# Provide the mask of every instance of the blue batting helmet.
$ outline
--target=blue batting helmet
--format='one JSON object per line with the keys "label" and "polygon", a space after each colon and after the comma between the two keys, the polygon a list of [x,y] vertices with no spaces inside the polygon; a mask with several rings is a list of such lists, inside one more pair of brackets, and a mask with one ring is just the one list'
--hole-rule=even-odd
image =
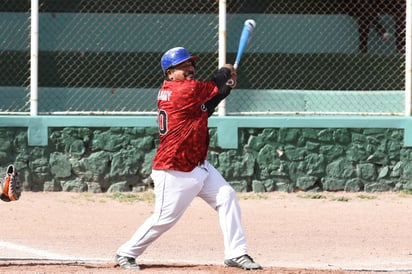
{"label": "blue batting helmet", "polygon": [[181,47],[176,47],[171,49],[170,49],[166,52],[163,55],[161,59],[161,66],[164,73],[165,73],[168,68],[175,66],[184,62],[188,60],[194,60],[198,59],[198,56],[191,56],[187,50],[185,48]]}

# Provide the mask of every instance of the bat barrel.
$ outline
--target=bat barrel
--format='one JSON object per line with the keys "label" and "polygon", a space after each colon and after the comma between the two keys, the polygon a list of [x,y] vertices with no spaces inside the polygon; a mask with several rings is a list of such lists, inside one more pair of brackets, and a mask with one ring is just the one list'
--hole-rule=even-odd
{"label": "bat barrel", "polygon": [[255,27],[256,27],[256,22],[252,19],[247,19],[244,24],[239,42],[237,54],[237,55],[235,60],[236,70],[239,62],[240,63],[241,58],[246,47],[253,32]]}

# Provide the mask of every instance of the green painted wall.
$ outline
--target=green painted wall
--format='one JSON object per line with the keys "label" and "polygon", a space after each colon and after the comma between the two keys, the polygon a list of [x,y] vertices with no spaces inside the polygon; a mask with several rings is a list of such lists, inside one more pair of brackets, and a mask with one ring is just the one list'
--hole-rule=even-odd
{"label": "green painted wall", "polygon": [[[39,50],[45,52],[57,51],[62,52],[74,51],[79,52],[163,52],[172,45],[178,45],[185,41],[185,46],[193,52],[205,52],[216,51],[217,31],[211,31],[210,22],[218,23],[218,14],[158,14],[130,13],[126,14],[100,13],[60,13],[39,13],[39,28],[46,30],[48,26],[53,26],[53,32],[40,32],[39,41]],[[237,51],[238,30],[229,27],[243,25],[244,20],[251,17],[259,24],[259,30],[255,33],[250,45],[249,52],[258,53],[266,53],[270,52],[295,54],[312,53],[358,53],[357,42],[358,37],[357,24],[353,17],[343,14],[268,14],[250,13],[248,14],[227,14],[228,31],[227,42],[227,51],[232,53]],[[0,50],[26,51],[28,46],[21,42],[23,37],[29,36],[29,29],[23,29],[16,32],[14,25],[7,23],[12,21],[19,25],[24,26],[29,20],[30,13],[19,13],[5,12],[0,18],[0,25],[4,26],[0,38],[7,37],[12,43],[0,44]],[[192,22],[193,29],[178,35],[167,30],[168,22],[180,22]],[[369,50],[374,53],[395,53],[394,40],[385,49],[374,46]],[[382,15],[382,21],[388,28],[389,32],[394,33],[394,21],[392,15]],[[111,31],[118,22],[128,22],[124,27]],[[201,43],[193,37],[193,33],[201,34],[203,38]],[[375,42],[378,38],[375,32],[371,32],[371,40]],[[261,43],[266,47],[253,47],[253,43]],[[82,33],[88,35],[84,37],[78,38]],[[155,42],[157,48],[152,47]]]}

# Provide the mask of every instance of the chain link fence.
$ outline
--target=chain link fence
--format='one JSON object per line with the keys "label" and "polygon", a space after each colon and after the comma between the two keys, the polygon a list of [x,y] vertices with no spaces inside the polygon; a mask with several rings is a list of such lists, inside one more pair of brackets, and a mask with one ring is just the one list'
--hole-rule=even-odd
{"label": "chain link fence", "polygon": [[[227,62],[233,62],[244,20],[252,18],[256,21],[257,27],[239,67],[239,81],[237,90],[226,100],[227,115],[294,114],[324,114],[403,115],[405,95],[405,27],[406,1],[342,0],[260,0],[258,4],[252,1],[235,0],[227,2]],[[157,91],[163,80],[160,65],[160,57],[169,47],[182,46],[201,57],[197,64],[197,78],[209,79],[218,68],[218,44],[219,2],[210,0],[152,1],[112,0],[39,0],[39,114],[155,114]],[[0,46],[0,113],[30,113],[30,0],[2,0],[0,4],[1,41]]]}

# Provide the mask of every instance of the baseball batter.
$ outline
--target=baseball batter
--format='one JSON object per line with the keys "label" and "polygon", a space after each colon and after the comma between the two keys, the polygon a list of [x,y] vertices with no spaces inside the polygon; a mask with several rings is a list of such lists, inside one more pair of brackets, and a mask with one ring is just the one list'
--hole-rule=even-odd
{"label": "baseball batter", "polygon": [[[139,269],[135,259],[142,254],[148,246],[177,222],[195,197],[199,196],[217,211],[224,239],[225,255],[224,263],[229,266],[247,269],[262,269],[247,253],[247,245],[241,221],[241,214],[235,191],[214,167],[206,160],[209,143],[208,119],[213,113],[217,105],[227,96],[236,85],[237,77],[235,69],[229,63],[223,66],[210,81],[199,81],[194,79],[195,71],[195,61],[199,56],[191,56],[184,47],[176,47],[167,51],[161,58],[161,65],[165,78],[157,98],[160,143],[156,154],[153,163],[151,176],[154,182],[155,204],[154,212],[138,229],[131,238],[118,249],[115,258],[120,267],[128,269]],[[228,79],[232,79],[231,85],[227,85]]]}

